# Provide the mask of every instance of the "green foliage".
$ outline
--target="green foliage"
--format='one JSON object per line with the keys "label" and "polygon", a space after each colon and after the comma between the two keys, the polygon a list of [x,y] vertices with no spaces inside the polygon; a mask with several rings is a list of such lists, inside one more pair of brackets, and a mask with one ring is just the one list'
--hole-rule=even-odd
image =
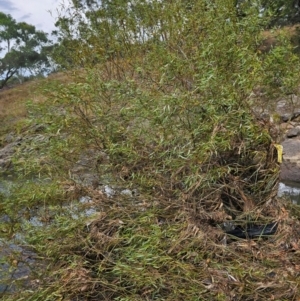
{"label": "green foliage", "polygon": [[270,24],[271,26],[278,25],[282,25],[299,23],[300,19],[299,18],[300,7],[299,6],[299,1],[295,0],[283,0],[271,1],[263,0],[262,2],[262,6],[266,12],[266,13],[271,12],[271,20]]}
{"label": "green foliage", "polygon": [[[248,15],[241,19],[236,15],[236,7],[232,1],[209,3],[202,1],[194,1],[188,6],[183,1],[153,1],[150,10],[148,2],[129,3],[121,1],[117,4],[105,1],[97,4],[75,2],[74,15],[62,19],[56,24],[62,28],[60,32],[62,39],[72,42],[68,54],[76,67],[85,67],[84,71],[80,69],[74,73],[75,82],[67,86],[58,86],[49,94],[54,103],[69,112],[59,123],[62,128],[72,127],[73,141],[85,140],[88,145],[94,145],[107,153],[116,172],[127,170],[126,178],[134,180],[136,184],[152,191],[157,189],[170,192],[172,196],[189,195],[190,201],[206,197],[198,192],[205,191],[204,187],[226,183],[229,175],[238,176],[240,180],[256,170],[244,172],[245,167],[251,165],[253,155],[258,151],[269,153],[272,140],[267,130],[261,128],[252,109],[260,101],[253,96],[253,89],[263,89],[270,100],[295,91],[299,80],[294,76],[299,70],[299,62],[284,38],[279,46],[264,55],[259,50],[262,31],[269,20],[260,16],[258,3],[243,3],[243,9]],[[255,185],[249,183],[249,190],[259,192],[267,179],[261,173]],[[85,5],[85,18],[76,12]],[[259,193],[258,200],[271,191]],[[270,180],[273,184],[274,175],[270,173]],[[267,108],[270,104],[265,103],[260,105]],[[74,35],[71,28],[76,28]]]}
{"label": "green foliage", "polygon": [[[97,203],[98,215],[86,223],[63,210],[55,215],[50,226],[40,229],[29,226],[26,230],[30,245],[51,260],[54,271],[49,280],[51,284],[40,287],[28,300],[52,300],[77,297],[89,300],[207,300],[224,300],[231,294],[239,300],[269,300],[258,286],[266,271],[259,256],[254,254],[252,246],[246,247],[238,243],[231,248],[221,242],[224,233],[216,227],[228,218],[238,223],[276,220],[281,209],[274,196],[279,170],[275,145],[277,138],[270,135],[270,127],[259,119],[259,108],[272,108],[273,99],[298,90],[299,60],[284,35],[279,38],[280,43],[269,52],[263,53],[258,49],[263,38],[262,32],[271,19],[260,15],[260,1],[243,2],[244,18],[239,16],[235,2],[231,0],[153,1],[75,1],[71,15],[60,18],[58,24],[62,57],[56,57],[58,63],[68,59],[64,67],[73,66],[68,73],[69,81],[64,83],[52,81],[40,87],[46,99],[38,104],[31,102],[28,106],[31,122],[43,123],[43,129],[20,147],[14,162],[19,174],[51,179],[55,187],[30,187],[30,191],[40,191],[30,198],[28,191],[13,192],[12,197],[22,198],[32,206],[43,200],[48,204],[60,199],[59,188],[62,180],[72,176],[72,167],[86,148],[96,150],[107,155],[107,162],[97,162],[94,167],[100,180],[106,175],[113,179],[117,187],[137,187],[142,195],[135,200],[120,196],[112,199],[96,191],[86,190]],[[277,300],[297,296],[290,281],[282,281],[276,278],[279,287],[273,287]],[[261,240],[262,256],[269,256],[274,247]],[[249,270],[248,265],[251,260],[255,269]],[[253,92],[258,89],[264,92],[258,95]]]}
{"label": "green foliage", "polygon": [[50,66],[47,55],[48,49],[46,46],[50,43],[46,33],[36,30],[35,27],[24,22],[17,23],[11,16],[0,12],[0,42],[2,47],[1,50],[5,53],[3,58],[0,61],[0,76],[1,80],[0,84],[0,88],[4,87],[10,78],[25,71],[29,72],[32,74],[40,74],[46,71]]}

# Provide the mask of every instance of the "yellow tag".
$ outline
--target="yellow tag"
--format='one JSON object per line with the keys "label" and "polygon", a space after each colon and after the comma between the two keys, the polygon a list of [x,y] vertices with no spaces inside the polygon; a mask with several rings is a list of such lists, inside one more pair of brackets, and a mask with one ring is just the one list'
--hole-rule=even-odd
{"label": "yellow tag", "polygon": [[274,144],[275,148],[276,147],[278,156],[278,160],[277,158],[278,163],[282,163],[283,150],[283,146],[279,144]]}

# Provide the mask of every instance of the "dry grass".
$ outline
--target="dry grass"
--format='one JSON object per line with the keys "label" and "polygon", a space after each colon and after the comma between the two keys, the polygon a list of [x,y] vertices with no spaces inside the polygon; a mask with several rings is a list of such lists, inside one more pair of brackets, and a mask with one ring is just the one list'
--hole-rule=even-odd
{"label": "dry grass", "polygon": [[33,82],[29,82],[19,85],[13,87],[9,87],[3,88],[0,92],[0,105],[1,103],[0,112],[0,117],[2,121],[8,117],[12,119],[18,119],[26,117],[27,111],[26,113],[26,108],[25,101],[30,97],[33,90],[36,82],[34,80]]}
{"label": "dry grass", "polygon": [[[143,196],[138,197],[135,203],[125,198],[112,200],[96,190],[90,190],[89,194],[93,200],[93,206],[99,206],[100,212],[84,226],[78,227],[76,233],[69,237],[62,229],[55,241],[51,242],[51,252],[48,245],[49,253],[60,258],[60,263],[56,267],[51,284],[57,289],[55,296],[66,297],[66,300],[122,300],[126,301],[159,300],[171,301],[178,300],[213,300],[235,301],[300,300],[300,295],[298,291],[300,267],[298,263],[300,246],[299,222],[296,217],[300,214],[292,210],[286,201],[275,199],[261,208],[262,214],[267,213],[279,222],[276,235],[257,239],[240,239],[234,240],[223,232],[221,228],[211,223],[211,221],[194,216],[187,207],[178,200],[163,203],[161,199],[155,199],[142,203]],[[43,235],[47,237],[53,230],[49,229]],[[43,300],[37,297],[29,300]],[[214,214],[222,212],[218,208]],[[73,265],[67,265],[70,260]]]}
{"label": "dry grass", "polygon": [[15,132],[17,128],[19,123],[22,123],[28,115],[26,104],[29,100],[37,103],[41,103],[44,101],[44,97],[38,90],[41,84],[46,82],[53,81],[59,81],[64,84],[70,80],[68,74],[62,73],[51,74],[47,79],[38,79],[23,83],[18,85],[10,86],[3,88],[0,92],[0,134],[3,135],[10,132]]}

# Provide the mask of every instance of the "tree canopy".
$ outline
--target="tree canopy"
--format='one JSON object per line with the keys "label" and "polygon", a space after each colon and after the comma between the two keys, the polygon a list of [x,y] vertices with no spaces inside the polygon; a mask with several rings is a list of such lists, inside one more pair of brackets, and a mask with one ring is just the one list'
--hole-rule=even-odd
{"label": "tree canopy", "polygon": [[22,22],[17,22],[10,16],[0,11],[0,49],[3,57],[0,60],[0,88],[3,88],[12,77],[16,75],[19,75],[23,72],[35,75],[45,72],[50,66],[49,60],[47,54],[51,42],[48,38],[48,34],[35,28],[35,26]]}

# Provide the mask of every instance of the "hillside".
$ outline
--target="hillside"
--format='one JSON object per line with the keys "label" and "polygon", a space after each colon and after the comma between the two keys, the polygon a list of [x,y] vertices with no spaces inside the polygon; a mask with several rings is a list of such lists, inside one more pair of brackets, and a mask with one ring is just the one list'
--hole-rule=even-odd
{"label": "hillside", "polygon": [[[103,154],[89,145],[86,152],[81,149],[81,158],[70,171],[80,177],[78,182],[58,182],[52,167],[52,183],[26,181],[25,186],[17,180],[11,196],[2,199],[2,207],[7,215],[12,217],[17,208],[19,219],[29,214],[29,221],[38,218],[42,224],[38,227],[35,223],[12,223],[15,232],[24,231],[30,248],[41,258],[50,263],[48,271],[37,271],[34,275],[29,274],[37,291],[26,290],[10,297],[6,295],[5,300],[18,300],[25,297],[29,300],[41,300],[50,295],[53,301],[59,296],[82,298],[93,300],[101,294],[105,300],[112,300],[125,294],[132,300],[148,300],[153,293],[161,300],[253,300],[297,300],[300,296],[297,289],[299,268],[297,262],[299,243],[299,209],[286,200],[277,199],[273,194],[267,202],[249,209],[233,221],[228,206],[218,202],[219,192],[212,190],[205,207],[190,203],[187,194],[183,197],[172,195],[162,186],[155,187],[156,193],[151,195],[140,186],[128,183],[129,164],[123,164],[115,176],[121,177],[122,181],[110,180],[105,182],[101,175],[107,173],[108,162],[99,159]],[[47,138],[49,131],[45,126],[48,118],[33,119],[32,104],[26,110],[26,103],[30,99],[34,104],[37,117],[44,109],[46,97],[39,93],[64,80],[64,85],[72,84],[71,77],[67,81],[64,75],[57,75],[44,82],[32,82],[1,92],[3,105],[2,134],[2,143],[4,147],[6,134],[11,133],[12,137],[21,136],[24,142],[19,146],[22,153],[17,153],[16,170],[24,160],[31,160],[32,164],[26,167],[27,178],[38,167],[41,176],[48,169],[52,159],[46,156]],[[229,226],[238,223],[245,226],[245,220],[253,219],[254,224],[261,225],[276,222],[277,232],[271,236],[242,239],[226,234],[225,222]],[[22,262],[22,253],[9,254],[11,262]],[[81,179],[98,175],[98,182],[88,181],[84,184]],[[76,200],[88,196],[90,201],[76,204]],[[7,201],[14,202],[21,197],[25,200],[21,203],[8,205]],[[230,193],[241,193],[241,186],[236,186]],[[39,185],[39,195],[32,196],[31,192]],[[112,197],[107,191],[109,186],[116,191]],[[138,195],[127,193],[136,188],[140,191]],[[10,226],[6,222],[2,227],[4,234]],[[51,137],[60,139],[68,133],[64,131],[61,136]],[[95,213],[91,216],[86,213],[89,208]],[[82,218],[74,218],[74,209]],[[38,132],[33,129],[42,124]],[[37,212],[34,207],[43,205]],[[117,193],[126,189],[127,194]],[[42,160],[42,165],[36,166],[37,162]],[[25,205],[30,211],[22,211]],[[201,191],[196,192],[201,199]],[[196,190],[199,184],[189,191]],[[83,169],[82,162],[87,165]]]}
{"label": "hillside", "polygon": [[[76,26],[81,39],[65,40],[61,61],[70,71],[1,91],[1,160],[6,159],[1,171],[1,251],[4,270],[2,296],[6,300],[114,300],[118,301],[147,300],[236,300],[300,300],[298,259],[300,246],[299,207],[288,200],[277,196],[277,190],[281,156],[276,128],[279,117],[272,110],[277,100],[298,93],[300,61],[288,34],[281,32],[276,35],[276,43],[270,49],[260,50],[266,34],[260,17],[250,4],[248,17],[239,18],[231,1],[219,2],[219,9],[202,1],[195,1],[193,11],[181,1],[157,2],[150,10],[145,2],[129,15],[124,13],[129,7],[100,11],[107,18],[94,18],[94,11],[87,15],[77,14],[63,26]],[[265,118],[260,109],[271,111],[271,116]]]}

